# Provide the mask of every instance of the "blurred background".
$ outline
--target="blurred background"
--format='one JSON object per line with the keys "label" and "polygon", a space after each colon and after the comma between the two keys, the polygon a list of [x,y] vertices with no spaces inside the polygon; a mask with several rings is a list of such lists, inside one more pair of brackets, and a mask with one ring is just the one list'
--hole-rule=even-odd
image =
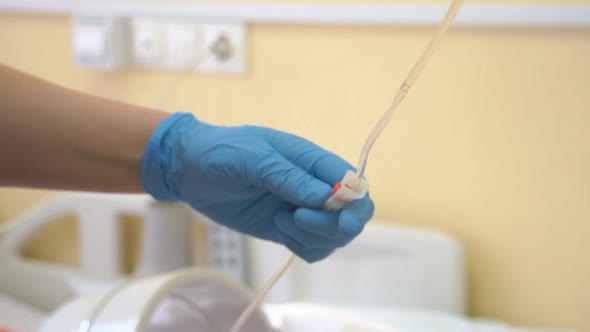
{"label": "blurred background", "polygon": [[[568,327],[590,332],[590,166],[590,27],[507,27],[461,26],[452,28],[425,71],[374,148],[366,173],[376,205],[376,218],[406,225],[434,228],[449,233],[465,246],[468,258],[468,311],[471,316],[494,318],[517,324]],[[192,72],[162,107],[168,111],[190,111],[203,121],[226,125],[255,124],[292,132],[310,139],[355,164],[364,141],[435,30],[432,26],[310,25],[251,22],[245,34],[245,68],[243,74]],[[174,70],[142,68],[98,69],[77,65],[72,45],[73,25],[71,16],[0,11],[0,62],[74,89],[142,105],[151,106],[164,86],[178,73]],[[32,239],[25,249],[25,255],[74,265],[78,263],[76,223],[66,218]],[[52,197],[52,192],[6,188],[0,190],[0,221],[14,217],[34,203]],[[130,217],[126,224],[126,267],[132,271],[142,224]],[[274,3],[368,3],[340,0],[328,1],[285,0]],[[532,0],[504,0],[502,4],[541,4]],[[500,4],[491,0],[468,0],[465,4]],[[412,1],[412,4],[444,4],[448,1]],[[570,0],[567,4],[590,4],[590,0]],[[394,4],[402,2],[381,0],[369,3]],[[557,0],[544,0],[543,4],[566,4]]]}

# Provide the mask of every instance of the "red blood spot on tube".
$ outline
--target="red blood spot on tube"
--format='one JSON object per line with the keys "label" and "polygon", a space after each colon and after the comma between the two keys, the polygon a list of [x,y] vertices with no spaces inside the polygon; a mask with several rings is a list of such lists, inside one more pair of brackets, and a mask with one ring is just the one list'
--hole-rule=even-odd
{"label": "red blood spot on tube", "polygon": [[342,184],[343,183],[339,182],[333,187],[332,192],[332,194],[334,194],[339,190],[342,185]]}

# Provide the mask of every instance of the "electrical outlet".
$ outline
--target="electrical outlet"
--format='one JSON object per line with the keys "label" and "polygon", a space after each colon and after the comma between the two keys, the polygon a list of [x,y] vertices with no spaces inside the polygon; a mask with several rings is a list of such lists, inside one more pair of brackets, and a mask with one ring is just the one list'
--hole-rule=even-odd
{"label": "electrical outlet", "polygon": [[193,70],[194,61],[204,50],[202,31],[201,27],[197,24],[188,22],[179,22],[164,20],[139,18],[133,20],[132,26],[133,30],[133,50],[135,65],[141,68],[175,70]]}
{"label": "electrical outlet", "polygon": [[165,41],[164,30],[161,22],[145,19],[134,19],[132,23],[133,55],[133,59],[136,66],[146,68],[158,68],[163,63],[165,54]]}
{"label": "electrical outlet", "polygon": [[205,59],[197,68],[198,71],[214,73],[238,74],[244,74],[246,70],[246,28],[243,23],[215,24],[202,24],[204,36],[205,51],[207,55]]}
{"label": "electrical outlet", "polygon": [[166,56],[162,64],[164,68],[180,70],[193,70],[201,57],[205,46],[203,43],[203,31],[200,25],[192,23],[176,23],[168,22],[163,24],[165,39]]}

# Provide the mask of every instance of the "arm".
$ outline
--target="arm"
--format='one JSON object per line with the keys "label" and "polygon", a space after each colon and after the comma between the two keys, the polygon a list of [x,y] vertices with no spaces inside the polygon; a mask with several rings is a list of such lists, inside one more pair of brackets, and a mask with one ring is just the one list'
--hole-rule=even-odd
{"label": "arm", "polygon": [[0,186],[10,186],[114,192],[143,192],[140,177],[140,164],[143,152],[150,136],[158,124],[169,114],[123,103],[92,96],[61,87],[0,65]]}
{"label": "arm", "polygon": [[300,137],[268,128],[250,126],[224,127],[207,124],[186,113],[169,114],[87,95],[54,85],[0,65],[0,185],[43,188],[112,192],[146,192],[159,200],[184,202],[217,222],[240,232],[282,244],[309,262],[321,260],[348,243],[360,233],[373,214],[374,206],[369,196],[349,204],[336,213],[321,210],[334,186],[352,166],[339,157]]}

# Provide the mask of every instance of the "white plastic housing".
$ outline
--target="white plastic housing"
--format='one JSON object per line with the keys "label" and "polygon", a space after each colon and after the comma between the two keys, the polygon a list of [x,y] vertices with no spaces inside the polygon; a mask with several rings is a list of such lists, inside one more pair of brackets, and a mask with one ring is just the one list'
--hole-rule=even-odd
{"label": "white plastic housing", "polygon": [[340,210],[342,208],[348,203],[355,200],[362,199],[366,194],[368,190],[368,182],[364,179],[359,179],[355,173],[349,170],[345,175],[341,182],[340,182],[335,185],[331,196],[326,203],[324,207],[325,210],[334,211]]}

